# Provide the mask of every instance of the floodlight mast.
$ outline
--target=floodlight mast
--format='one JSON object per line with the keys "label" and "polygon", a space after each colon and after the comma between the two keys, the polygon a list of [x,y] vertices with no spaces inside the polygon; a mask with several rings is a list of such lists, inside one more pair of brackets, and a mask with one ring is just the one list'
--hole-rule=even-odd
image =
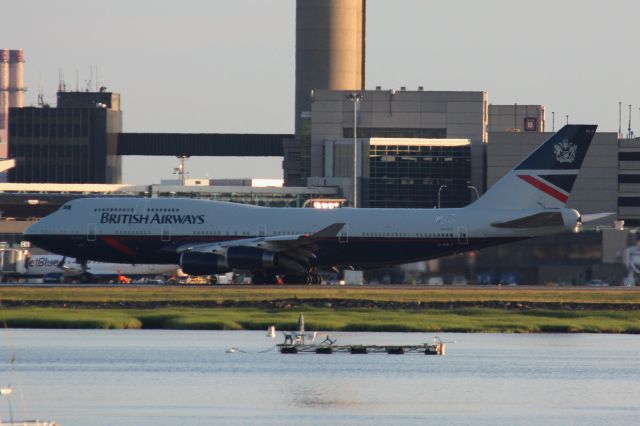
{"label": "floodlight mast", "polygon": [[357,111],[359,102],[363,100],[363,95],[356,93],[351,93],[346,97],[353,102],[354,111],[353,136],[353,155],[354,159],[353,164],[353,208],[357,208],[358,204],[357,179],[357,161],[358,157],[357,155],[358,151],[357,146]]}

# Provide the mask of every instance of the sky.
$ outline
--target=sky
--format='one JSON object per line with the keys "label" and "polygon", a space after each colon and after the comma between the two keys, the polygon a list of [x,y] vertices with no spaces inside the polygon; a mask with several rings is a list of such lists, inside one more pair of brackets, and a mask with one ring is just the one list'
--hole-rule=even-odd
{"label": "sky", "polygon": [[[246,133],[293,133],[295,53],[295,0],[180,0],[112,0],[105,2],[78,0],[2,0],[2,15],[6,17],[0,26],[0,47],[25,49],[25,104],[35,104],[40,87],[47,101],[53,104],[61,71],[69,89],[84,88],[97,67],[99,83],[121,94],[125,132]],[[410,90],[424,85],[425,90],[487,90],[491,104],[544,104],[547,109],[547,122],[551,123],[551,110],[556,112],[556,129],[567,114],[571,123],[598,123],[600,131],[618,131],[618,101],[623,103],[623,128],[626,134],[629,104],[633,104],[632,129],[640,133],[640,56],[636,47],[640,39],[640,2],[629,0],[539,0],[535,2],[516,0],[367,0],[366,57],[366,89],[406,87]],[[191,177],[282,177],[281,158],[191,158],[186,165]],[[123,157],[123,182],[144,184],[177,178],[172,172],[178,161],[171,157]]]}

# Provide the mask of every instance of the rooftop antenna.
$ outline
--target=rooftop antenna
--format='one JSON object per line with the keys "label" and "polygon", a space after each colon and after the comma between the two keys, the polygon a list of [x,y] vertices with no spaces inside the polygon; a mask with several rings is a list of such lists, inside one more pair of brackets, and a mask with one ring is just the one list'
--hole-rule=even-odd
{"label": "rooftop antenna", "polygon": [[76,71],[76,92],[79,92],[79,73],[77,68]]}
{"label": "rooftop antenna", "polygon": [[88,92],[92,91],[93,81],[93,67],[91,64],[89,67],[89,79],[87,82],[85,90]]}
{"label": "rooftop antenna", "polygon": [[39,72],[38,79],[38,89],[37,100],[37,104],[39,107],[43,107],[45,103],[44,100],[44,94],[42,82],[42,77],[41,72]]}
{"label": "rooftop antenna", "polygon": [[621,121],[621,109],[622,103],[623,102],[619,101],[619,125],[618,138],[620,139],[622,138]]}
{"label": "rooftop antenna", "polygon": [[629,106],[629,116],[628,127],[628,131],[627,138],[630,139],[633,137],[632,131],[631,128],[631,118],[632,112],[631,114],[632,109],[632,105],[630,103]]}
{"label": "rooftop antenna", "polygon": [[555,111],[552,111],[552,132],[555,132]]}
{"label": "rooftop antenna", "polygon": [[58,92],[65,92],[66,90],[66,84],[64,78],[64,72],[62,68],[59,68],[59,79]]}

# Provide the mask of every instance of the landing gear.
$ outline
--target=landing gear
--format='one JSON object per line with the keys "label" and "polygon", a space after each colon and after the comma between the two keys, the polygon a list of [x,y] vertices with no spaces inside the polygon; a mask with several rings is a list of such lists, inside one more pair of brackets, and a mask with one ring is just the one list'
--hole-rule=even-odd
{"label": "landing gear", "polygon": [[286,284],[304,285],[321,284],[322,282],[322,276],[318,272],[314,270],[310,270],[306,275],[297,275],[288,274],[283,276],[283,283]]}
{"label": "landing gear", "polygon": [[79,281],[84,284],[90,283],[93,282],[93,275],[89,273],[85,272],[83,272],[79,277]]}
{"label": "landing gear", "polygon": [[322,282],[322,276],[317,271],[313,271],[313,272],[309,274],[308,279],[308,284],[321,284]]}
{"label": "landing gear", "polygon": [[[79,281],[84,284],[91,283],[94,279],[93,275],[86,271],[88,270],[87,265],[87,260],[79,259],[78,260],[79,264],[80,262],[81,271],[82,271],[79,277]],[[63,257],[62,263],[64,262],[64,258]]]}

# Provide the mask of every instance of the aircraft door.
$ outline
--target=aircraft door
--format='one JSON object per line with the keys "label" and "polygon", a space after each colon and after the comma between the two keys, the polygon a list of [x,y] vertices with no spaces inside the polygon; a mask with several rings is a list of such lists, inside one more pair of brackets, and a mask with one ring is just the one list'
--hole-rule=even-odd
{"label": "aircraft door", "polygon": [[468,232],[467,227],[459,227],[457,228],[458,232],[458,244],[463,245],[468,245]]}
{"label": "aircraft door", "polygon": [[161,230],[161,241],[164,242],[170,242],[171,240],[171,226],[167,224],[163,224]]}
{"label": "aircraft door", "polygon": [[91,242],[95,242],[96,240],[97,225],[94,223],[90,223],[87,227],[87,233],[86,238],[87,236],[87,241]]}
{"label": "aircraft door", "polygon": [[135,210],[134,214],[142,214],[146,212],[147,208],[147,204],[148,200],[145,198],[141,199],[139,199],[136,203]]}
{"label": "aircraft door", "polygon": [[338,235],[338,239],[340,243],[348,243],[349,239],[349,229],[348,225],[345,225],[342,229]]}

